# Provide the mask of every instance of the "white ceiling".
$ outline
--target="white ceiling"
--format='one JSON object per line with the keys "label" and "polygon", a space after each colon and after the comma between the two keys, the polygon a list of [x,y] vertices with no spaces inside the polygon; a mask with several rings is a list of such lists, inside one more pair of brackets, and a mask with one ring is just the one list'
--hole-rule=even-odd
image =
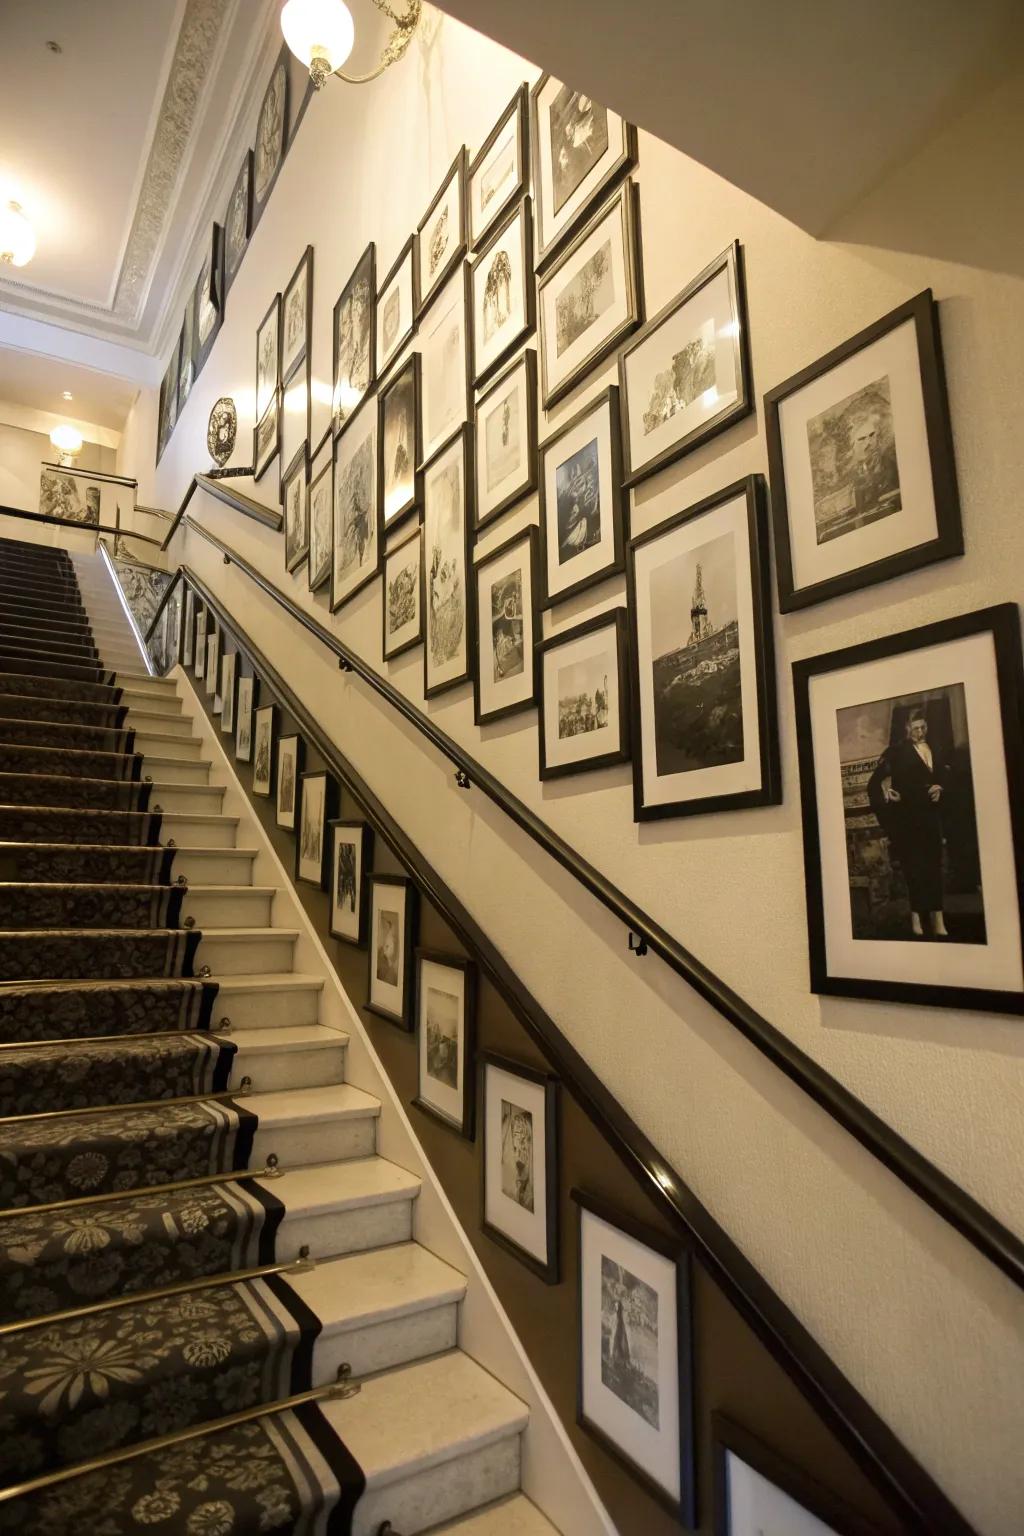
{"label": "white ceiling", "polygon": [[[8,348],[0,348],[0,415],[3,402],[12,402],[32,410],[85,421],[120,432],[138,391],[132,382],[70,363]],[[73,394],[70,402],[63,400],[64,390]]]}

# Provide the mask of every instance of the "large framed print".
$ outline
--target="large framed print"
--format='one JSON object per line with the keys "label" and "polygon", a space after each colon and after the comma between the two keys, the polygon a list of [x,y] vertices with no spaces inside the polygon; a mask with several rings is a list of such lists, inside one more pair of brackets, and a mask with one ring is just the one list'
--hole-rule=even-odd
{"label": "large framed print", "polygon": [[313,246],[308,245],[283,295],[281,318],[281,380],[285,385],[311,355],[312,345],[313,260]]}
{"label": "large framed print", "polygon": [[278,389],[280,382],[280,342],[281,294],[276,293],[257,331],[256,366],[256,414],[258,419],[263,415]]}
{"label": "large framed print", "polygon": [[251,227],[255,230],[269,197],[283,161],[286,142],[288,110],[288,67],[289,51],[286,44],[279,54],[265,92],[257,121],[254,152]]}
{"label": "large framed print", "polygon": [[464,144],[459,150],[418,229],[416,244],[418,311],[423,312],[456,264],[465,254],[467,245],[466,177],[467,153]]}
{"label": "large framed print", "polygon": [[295,873],[296,881],[314,885],[320,889],[326,889],[329,867],[328,822],[337,814],[338,785],[331,775],[323,771],[303,773],[300,781],[299,826],[296,842]]}
{"label": "large framed print", "polygon": [[331,873],[329,886],[331,897],[329,927],[331,935],[359,947],[366,947],[369,917],[369,881],[367,873],[373,861],[373,831],[366,822],[336,819],[330,822],[331,838]]}
{"label": "large framed print", "polygon": [[247,247],[252,225],[252,186],[253,154],[251,149],[246,151],[228,203],[224,221],[224,292],[226,296],[237,274]]}
{"label": "large framed print", "polygon": [[194,677],[198,682],[204,679],[209,621],[209,616],[205,606],[201,606],[198,611],[195,636]]}
{"label": "large framed print", "polygon": [[538,585],[537,529],[532,526],[520,531],[475,564],[478,625],[475,719],[477,725],[504,718],[537,703],[539,671],[534,647],[540,632]]}
{"label": "large framed print", "polygon": [[1022,939],[1024,877],[1024,676],[1018,607],[1006,603],[794,663],[794,679],[810,945],[811,988],[817,993],[1024,1014]]}
{"label": "large framed print", "polygon": [[750,355],[741,248],[736,241],[717,257],[629,341],[618,357],[623,412],[625,483],[633,486],[739,421],[753,409]]}
{"label": "large framed print", "polygon": [[196,622],[196,600],[194,591],[190,586],[186,593],[183,664],[187,667],[193,665],[194,657]]}
{"label": "large framed print", "polygon": [[539,720],[539,776],[542,781],[622,763],[630,758],[630,721],[625,608],[617,607],[552,636],[538,646]]}
{"label": "large framed print", "polygon": [[531,136],[537,216],[537,268],[542,271],[558,246],[586,214],[637,161],[637,138],[635,128],[588,96],[545,74],[537,81],[531,93]]}
{"label": "large framed print", "polygon": [[[220,678],[220,654],[221,632],[215,623],[208,636],[204,671],[205,689],[206,695],[216,701]],[[216,702],[213,707],[216,713]]]}
{"label": "large framed print", "polygon": [[570,1194],[577,1205],[579,1250],[577,1422],[633,1475],[682,1525],[696,1525],[692,1311],[689,1255],[679,1244],[576,1188]]}
{"label": "large framed print", "polygon": [[712,1413],[714,1473],[714,1536],[761,1536],[761,1532],[782,1531],[788,1536],[870,1536],[876,1528],[806,1473],[784,1459],[741,1426],[718,1413]]}
{"label": "large framed print", "polygon": [[297,820],[299,784],[304,770],[305,742],[300,736],[295,733],[279,737],[277,746],[276,795],[276,823],[279,828],[292,831],[296,829]]}
{"label": "large framed print", "polygon": [[482,1110],[482,1227],[485,1233],[550,1285],[558,1284],[560,1273],[558,1149],[559,1082],[551,1075],[489,1051],[480,1056],[480,1099]]}
{"label": "large framed print", "polygon": [[384,587],[382,652],[385,660],[390,660],[424,642],[422,549],[423,539],[421,527],[417,529],[397,547],[387,551],[384,561]]}
{"label": "large framed print", "polygon": [[469,333],[470,293],[470,269],[463,263],[440,293],[419,326],[422,390],[422,451],[424,462],[430,459],[441,444],[447,441],[455,430],[472,417],[472,394]]}
{"label": "large framed print", "polygon": [[690,507],[631,541],[627,566],[627,599],[631,619],[634,818],[638,821],[778,803],[781,793],[764,481],[753,475]]}
{"label": "large framed print", "polygon": [[378,495],[377,431],[378,422],[376,401],[371,398],[364,402],[334,445],[333,556],[331,568],[331,609],[334,611],[377,576],[381,566],[382,536]]}
{"label": "large framed print", "polygon": [[477,256],[471,268],[473,378],[476,385],[481,386],[519,346],[535,325],[535,296],[531,204],[529,197],[524,197],[497,227]]}
{"label": "large framed print", "polygon": [[221,720],[221,731],[225,734],[233,734],[235,727],[237,688],[238,681],[237,674],[238,652],[224,653],[221,660],[221,675],[220,692],[222,701]]}
{"label": "large framed print", "polygon": [[414,987],[414,951],[416,939],[417,889],[406,876],[370,874],[370,939],[369,943],[367,1009],[411,1032],[413,1027],[412,1003]]}
{"label": "large framed print", "polygon": [[333,313],[333,369],[332,424],[335,435],[339,433],[363,400],[375,380],[376,358],[376,279],[375,244],[370,242],[337,300]]}
{"label": "large framed print", "polygon": [[277,705],[269,704],[257,709],[254,718],[252,794],[262,797],[270,797],[273,792],[277,759],[278,713]]}
{"label": "large framed print", "polygon": [[470,643],[472,592],[469,535],[471,515],[472,457],[468,426],[461,428],[424,467],[423,486],[424,508],[423,532],[425,645],[424,650],[424,696],[429,699],[472,678],[474,654]]}
{"label": "large framed print", "polygon": [[604,581],[625,568],[624,526],[627,497],[622,485],[619,391],[614,385],[588,403],[540,446],[540,507],[542,603],[546,608]]}
{"label": "large framed print", "polygon": [[310,592],[318,592],[331,577],[331,511],[334,493],[333,462],[329,459],[309,488],[309,560],[307,571]]}
{"label": "large framed print", "polygon": [[180,417],[189,396],[195,376],[194,365],[194,306],[190,301],[186,305],[177,354],[178,360],[178,369],[177,412]]}
{"label": "large framed print", "polygon": [[169,440],[177,418],[177,392],[178,352],[176,347],[169,361],[160,388],[158,412],[158,431],[156,462],[158,465]]}
{"label": "large framed print", "polygon": [[639,247],[639,216],[635,185],[630,179],[575,237],[540,280],[538,290],[539,330],[543,405],[547,410],[568,394],[634,330],[642,320],[642,290]]}
{"label": "large framed print", "polygon": [[475,1106],[475,1057],[476,966],[462,957],[419,948],[416,953],[418,1091],[411,1102],[472,1142],[474,1138]]}
{"label": "large framed print", "polygon": [[382,376],[397,357],[413,334],[418,306],[416,247],[416,236],[410,236],[378,290],[376,298],[376,356],[378,375]]}
{"label": "large framed print", "polygon": [[537,412],[536,351],[530,347],[515,358],[494,380],[478,402],[475,414],[477,483],[475,527],[479,530],[537,489]]}
{"label": "large framed print", "polygon": [[261,479],[280,452],[281,444],[281,398],[280,391],[275,391],[268,404],[254,431],[253,460],[253,477],[257,482]]}
{"label": "large framed print", "polygon": [[389,530],[418,508],[420,497],[421,426],[420,354],[413,353],[380,392],[378,433],[379,451],[379,474],[378,497],[384,532]]}
{"label": "large framed print", "polygon": [[223,320],[224,302],[223,269],[223,228],[215,222],[211,228],[210,241],[206,249],[195,290],[195,371],[198,376],[206,362]]}
{"label": "large framed print", "polygon": [[286,569],[290,572],[296,571],[308,554],[310,537],[308,489],[309,466],[308,441],[304,441],[294,455],[281,479],[281,496],[284,518],[284,552]]}
{"label": "large framed print", "polygon": [[239,675],[237,688],[236,711],[235,756],[237,761],[248,762],[252,759],[254,712],[258,685],[255,675]]}
{"label": "large framed print", "polygon": [[471,164],[468,173],[469,235],[472,248],[477,249],[511,204],[526,192],[529,173],[528,150],[528,88],[524,82],[518,89]]}
{"label": "large framed print", "polygon": [[963,539],[937,307],[927,289],[764,396],[780,609],[786,613],[963,553]]}

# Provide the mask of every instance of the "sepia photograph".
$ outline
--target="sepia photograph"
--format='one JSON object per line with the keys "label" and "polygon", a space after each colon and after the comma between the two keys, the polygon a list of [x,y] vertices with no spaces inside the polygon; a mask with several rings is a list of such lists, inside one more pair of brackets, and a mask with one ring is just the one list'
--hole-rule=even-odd
{"label": "sepia photograph", "polygon": [[891,403],[890,379],[883,375],[807,421],[816,542],[820,544],[847,534],[876,520],[898,513],[902,507]]}
{"label": "sepia photograph", "polygon": [[384,659],[390,660],[422,642],[424,637],[421,597],[422,587],[422,531],[418,529],[397,548],[387,552],[384,562],[383,651]]}
{"label": "sepia photograph", "polygon": [[253,743],[253,768],[252,793],[264,797],[272,796],[277,756],[277,707],[271,704],[260,707],[255,711]]}
{"label": "sepia photograph", "polygon": [[471,270],[473,378],[479,388],[520,345],[535,325],[535,286],[532,251],[532,215],[530,198],[524,197],[499,224],[476,258]]}
{"label": "sepia photograph", "polygon": [[503,1098],[500,1102],[500,1148],[501,1188],[504,1195],[530,1213],[534,1213],[534,1156],[533,1143],[534,1133],[532,1112]]}
{"label": "sepia photograph", "polygon": [[459,1075],[458,1029],[458,998],[454,994],[432,986],[426,988],[424,999],[424,1014],[426,1025],[426,1073],[436,1082],[451,1089],[456,1087]]}
{"label": "sepia photograph", "polygon": [[281,51],[265,93],[257,122],[253,167],[252,225],[254,229],[267,202],[284,157],[288,109],[288,52],[286,46]]}
{"label": "sepia photograph", "polygon": [[519,87],[468,169],[468,192],[470,240],[476,250],[510,204],[526,191],[529,172],[527,150],[528,118],[528,87],[524,84]]}
{"label": "sepia photograph", "polygon": [[232,190],[224,220],[224,252],[225,296],[236,275],[247,247],[251,228],[253,155],[251,149],[246,151],[242,165]]}
{"label": "sepia photograph", "polygon": [[312,329],[313,267],[313,246],[308,245],[282,297],[281,379],[286,385],[309,355]]}
{"label": "sepia photograph", "polygon": [[601,1342],[601,1378],[605,1387],[656,1430],[660,1427],[658,1368],[658,1291],[607,1255],[602,1255],[600,1276],[602,1333]]}
{"label": "sepia photograph", "polygon": [[328,870],[327,853],[327,822],[336,812],[338,793],[336,782],[326,772],[306,772],[300,778],[299,830],[296,845],[295,879],[322,888],[326,887]]}
{"label": "sepia photograph", "polygon": [[608,112],[590,96],[561,84],[549,106],[549,144],[553,210],[558,213],[608,150],[609,142]]}
{"label": "sepia photograph", "polygon": [[380,456],[379,498],[385,531],[415,510],[419,502],[420,490],[418,466],[421,458],[420,403],[420,353],[413,353],[380,394],[378,436]]}
{"label": "sepia photograph", "polygon": [[539,768],[541,780],[626,762],[630,754],[626,659],[626,608],[616,607],[550,637],[539,645]]}
{"label": "sepia photograph", "polygon": [[333,470],[332,463],[329,459],[308,489],[308,586],[310,591],[316,591],[327,582],[331,573],[331,563]]}
{"label": "sepia photograph", "polygon": [[544,74],[533,87],[530,98],[530,124],[534,194],[537,200],[538,236],[538,267],[543,270],[556,248],[564,242],[594,206],[637,161],[636,129],[585,93]]}
{"label": "sepia photograph", "polygon": [[470,269],[462,264],[438,295],[421,322],[418,334],[421,362],[422,408],[422,459],[427,461],[460,425],[470,420],[472,399],[470,369],[469,317],[471,302]]}
{"label": "sepia photograph", "polygon": [[331,607],[334,611],[376,576],[380,568],[380,546],[377,445],[377,403],[369,398],[334,445],[333,557],[331,567]]}
{"label": "sepia photograph", "polygon": [[329,824],[331,840],[331,877],[329,883],[331,902],[329,926],[333,936],[360,947],[365,946],[367,941],[369,908],[366,872],[372,862],[373,832],[367,823],[360,821],[331,820]]}
{"label": "sepia photograph", "polygon": [[238,652],[230,652],[223,655],[221,661],[221,675],[220,692],[222,700],[221,721],[221,731],[225,734],[233,734],[235,727]]}
{"label": "sepia photograph", "polygon": [[296,830],[297,805],[299,782],[303,771],[305,744],[299,736],[293,734],[279,738],[277,746],[277,770],[276,823],[278,827],[292,831]]}
{"label": "sepia photograph", "polygon": [[476,404],[475,423],[477,495],[476,500],[476,528],[481,528],[533,492],[537,486],[537,391],[536,352],[531,348],[519,354],[496,377]]}
{"label": "sepia photograph", "polygon": [[523,574],[521,569],[515,569],[490,585],[491,637],[493,677],[496,683],[522,673],[524,666],[524,631]]}
{"label": "sepia photograph", "polygon": [[537,529],[532,525],[520,531],[476,562],[478,633],[478,662],[475,693],[475,723],[502,718],[537,703],[537,667],[534,646],[540,632],[537,578]]}
{"label": "sepia photograph", "polygon": [[256,385],[256,409],[257,419],[262,417],[272,399],[276,396],[280,379],[280,335],[281,295],[276,294],[257,332]]}
{"label": "sepia photograph", "polygon": [[376,321],[377,325],[376,358],[378,373],[381,377],[396,358],[413,333],[418,306],[418,276],[416,258],[417,240],[411,235],[402,248],[395,262],[379,287],[376,297]]}
{"label": "sepia photograph", "polygon": [[335,435],[339,433],[360,404],[374,381],[376,345],[376,285],[375,244],[370,242],[335,304],[333,315],[333,369],[332,422]]}
{"label": "sepia photograph", "polygon": [[419,311],[425,309],[467,247],[467,217],[466,194],[467,150],[463,145],[458,151],[418,229],[416,247],[418,266]]}
{"label": "sepia photograph", "polygon": [[281,492],[284,520],[284,552],[286,569],[290,572],[295,571],[307,554],[309,546],[308,457],[308,447],[305,440],[296,452],[282,476]]}
{"label": "sepia photograph", "polygon": [[197,617],[195,639],[194,674],[197,681],[202,680],[205,672],[207,636],[209,627],[209,617],[206,608],[201,605]]}
{"label": "sepia photograph", "polygon": [[558,1230],[558,1081],[549,1074],[486,1051],[482,1055],[483,1153],[483,1231],[549,1284],[557,1284],[560,1272]]}
{"label": "sepia photograph", "polygon": [[473,1139],[475,1114],[475,1081],[474,1060],[475,1038],[476,969],[473,963],[461,957],[418,948],[416,955],[418,1089],[412,1103],[469,1139]]}
{"label": "sepia photograph", "polygon": [[555,527],[557,531],[557,558],[561,565],[593,548],[601,539],[601,513],[599,451],[598,439],[594,437],[555,469]]}
{"label": "sepia photograph", "polygon": [[470,454],[467,428],[463,428],[424,466],[424,523],[423,528],[425,649],[424,654],[424,692],[428,699],[472,676],[472,652],[469,639],[469,594],[470,566],[468,547],[468,477]]}
{"label": "sepia photograph", "polygon": [[256,692],[256,678],[252,675],[241,675],[238,680],[236,706],[235,759],[242,762],[249,762],[252,758],[253,734],[253,717]]}
{"label": "sepia photograph", "polygon": [[624,568],[624,528],[625,496],[621,484],[621,444],[618,388],[612,385],[563,424],[540,448],[540,517],[544,606],[549,606],[602,581]]}
{"label": "sepia photograph", "polygon": [[409,1031],[416,1027],[412,1011],[412,996],[414,988],[414,954],[417,900],[416,888],[407,877],[372,873],[370,877],[370,933],[368,951],[368,992],[366,1008]]}

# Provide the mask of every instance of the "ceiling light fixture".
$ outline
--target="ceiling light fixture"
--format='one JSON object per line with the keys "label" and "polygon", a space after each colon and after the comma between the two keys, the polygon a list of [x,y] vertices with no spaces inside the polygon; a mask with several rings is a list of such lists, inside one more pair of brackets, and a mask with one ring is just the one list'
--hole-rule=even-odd
{"label": "ceiling light fixture", "polygon": [[281,12],[281,25],[286,44],[295,55],[309,70],[313,86],[319,90],[333,73],[347,83],[362,84],[378,78],[385,69],[402,58],[408,47],[420,19],[422,0],[405,0],[404,10],[400,13],[386,0],[372,0],[373,4],[394,23],[394,29],[382,53],[378,67],[364,76],[348,76],[340,68],[352,51],[356,34],[353,19],[345,0],[286,0]]}
{"label": "ceiling light fixture", "polygon": [[20,205],[12,200],[0,207],[0,264],[18,267],[24,266],[34,255],[36,247],[35,234]]}
{"label": "ceiling light fixture", "polygon": [[71,401],[73,398],[72,392],[65,390],[62,395],[62,398],[66,401]]}
{"label": "ceiling light fixture", "polygon": [[83,446],[83,438],[80,432],[69,424],[60,424],[50,432],[50,443],[58,450],[60,466],[73,467],[76,458]]}

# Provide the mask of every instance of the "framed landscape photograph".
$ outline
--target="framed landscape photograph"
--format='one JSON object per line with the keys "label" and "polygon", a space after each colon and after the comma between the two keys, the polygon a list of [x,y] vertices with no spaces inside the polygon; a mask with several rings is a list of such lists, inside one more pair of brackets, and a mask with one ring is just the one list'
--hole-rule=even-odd
{"label": "framed landscape photograph", "polygon": [[375,244],[370,242],[337,300],[333,313],[333,369],[332,424],[335,435],[339,433],[367,394],[375,379],[376,337],[376,279]]}
{"label": "framed landscape photograph", "polygon": [[470,369],[469,315],[470,311],[470,270],[462,264],[439,294],[421,323],[419,333],[422,379],[422,453],[424,461],[430,459],[440,445],[448,440],[453,431],[472,418],[472,387]]}
{"label": "framed landscape photograph", "polygon": [[675,515],[631,541],[627,569],[627,597],[631,623],[631,701],[634,780],[634,819],[638,821],[778,803],[781,793],[764,481],[753,475]]}
{"label": "framed landscape photograph", "polygon": [[330,579],[332,564],[332,522],[333,464],[330,458],[308,488],[308,516],[309,536],[308,559],[308,585],[310,591],[316,591]]}
{"label": "framed landscape photograph", "polygon": [[195,649],[196,615],[196,600],[194,591],[190,586],[186,592],[185,609],[183,663],[186,667],[193,665]]}
{"label": "framed landscape photograph", "polygon": [[243,675],[238,678],[236,708],[235,758],[239,761],[248,762],[252,760],[253,736],[253,721],[254,709],[257,692],[257,681],[254,675]]}
{"label": "framed landscape photograph", "polygon": [[378,496],[384,532],[388,531],[417,508],[420,497],[419,465],[421,458],[420,355],[414,352],[380,392],[378,436],[379,448],[379,477]]}
{"label": "framed landscape photograph", "polygon": [[246,152],[229,200],[224,221],[224,291],[226,296],[240,267],[251,234],[253,153],[251,149]]}
{"label": "framed landscape photograph", "polygon": [[279,737],[277,745],[276,804],[276,823],[278,827],[292,831],[296,830],[297,818],[298,787],[304,768],[305,742],[297,733]]}
{"label": "framed landscape photograph", "polygon": [[467,153],[464,144],[459,150],[418,229],[416,244],[418,300],[417,310],[421,311],[426,308],[457,262],[464,256],[467,244],[466,179]]}
{"label": "framed landscape photograph", "polygon": [[337,814],[338,786],[332,776],[323,771],[302,773],[300,781],[299,831],[296,844],[295,879],[326,890],[329,867],[327,826],[329,819]]}
{"label": "framed landscape photograph", "polygon": [[431,698],[470,679],[473,674],[473,652],[470,641],[472,592],[469,532],[471,513],[472,460],[468,426],[461,428],[424,466],[423,485],[424,507],[423,536],[424,584],[423,600],[425,633],[424,664],[424,697]]}
{"label": "framed landscape photograph", "polygon": [[537,489],[537,416],[536,351],[527,348],[497,376],[477,403],[475,415],[477,492],[476,497],[476,526],[478,530]]}
{"label": "framed landscape photograph", "polygon": [[281,397],[279,391],[275,391],[263,415],[260,419],[254,431],[253,466],[253,477],[257,482],[261,479],[280,452],[281,440]]}
{"label": "framed landscape photograph", "polygon": [[284,549],[286,569],[290,572],[296,571],[308,553],[310,535],[309,524],[308,479],[309,474],[308,441],[303,441],[281,478],[281,495],[284,517]]}
{"label": "framed landscape photograph", "polygon": [[255,230],[269,197],[283,161],[286,141],[288,110],[288,64],[289,52],[286,45],[281,50],[266,89],[257,122],[254,153],[251,228]]}
{"label": "framed landscape photograph", "polygon": [[477,725],[500,719],[536,704],[538,695],[538,670],[534,646],[539,635],[537,529],[531,526],[518,532],[475,564],[478,629],[478,660],[475,695],[475,721]]}
{"label": "framed landscape photograph", "polygon": [[538,645],[539,673],[539,776],[542,781],[626,762],[630,756],[630,720],[627,661],[626,610],[620,606],[552,636]]}
{"label": "framed landscape photograph", "polygon": [[537,216],[537,270],[543,270],[555,249],[586,214],[637,161],[637,130],[584,93],[580,93],[545,73],[531,91],[531,136]]}
{"label": "framed landscape photograph", "polygon": [[380,570],[382,542],[378,496],[377,406],[375,400],[369,398],[352,417],[345,431],[334,443],[333,556],[331,571],[331,610],[335,611],[376,576]]}
{"label": "framed landscape photograph", "polygon": [[273,792],[275,771],[277,759],[278,715],[277,705],[269,704],[256,709],[254,720],[252,794],[269,798]]}
{"label": "framed landscape photograph", "polygon": [[329,885],[331,900],[329,927],[332,936],[364,948],[367,942],[369,909],[369,886],[367,872],[372,863],[373,831],[364,821],[335,819],[329,823],[331,831],[331,871]]}
{"label": "framed landscape photograph", "polygon": [[397,357],[413,333],[418,306],[416,255],[416,236],[410,236],[378,290],[376,298],[376,355],[378,375],[382,376]]}
{"label": "framed landscape photograph", "polygon": [[473,379],[479,388],[535,327],[535,281],[533,265],[531,203],[525,196],[499,224],[477,256],[471,268]]}
{"label": "framed landscape photograph", "polygon": [[539,332],[543,406],[547,410],[566,396],[638,326],[643,318],[639,243],[639,218],[635,184],[629,179],[566,247],[538,283]]}
{"label": "framed landscape photograph", "polygon": [[552,1075],[488,1051],[480,1055],[483,1154],[482,1163],[482,1228],[489,1237],[512,1254],[548,1284],[557,1284],[560,1277],[558,1201],[558,1147],[559,1083]]}
{"label": "framed landscape photograph", "polygon": [[235,727],[238,652],[224,653],[221,660],[221,675],[220,692],[222,700],[221,721],[221,731],[225,734],[233,734]]}
{"label": "framed landscape photograph", "polygon": [[790,1536],[870,1536],[875,1528],[806,1473],[786,1461],[748,1431],[719,1413],[712,1413],[714,1472],[714,1536],[760,1536],[761,1532],[779,1530]]}
{"label": "framed landscape photograph", "polygon": [[416,938],[417,890],[407,876],[369,874],[370,894],[370,929],[367,1009],[411,1032],[413,1026],[412,1003],[414,984],[414,951]]}
{"label": "framed landscape photograph", "polygon": [[472,1142],[474,1138],[475,1104],[475,1060],[476,966],[466,958],[419,948],[416,953],[418,1092],[411,1102]]}
{"label": "framed landscape photograph", "polygon": [[963,539],[937,305],[927,289],[764,396],[780,610],[787,613],[963,553]]}
{"label": "framed landscape photograph", "polygon": [[528,120],[529,98],[528,88],[524,82],[518,89],[469,167],[468,177],[469,231],[471,246],[476,249],[512,203],[526,192],[529,173],[528,150]]}
{"label": "framed landscape photograph", "polygon": [[1024,681],[1017,605],[1003,604],[797,662],[793,668],[813,992],[964,1009],[1024,1014],[1022,935],[1024,891],[1024,760],[1021,729]]}
{"label": "framed landscape photograph", "polygon": [[313,283],[313,246],[309,245],[300,260],[283,296],[281,311],[281,382],[286,384],[311,354]]}
{"label": "framed landscape photograph", "polygon": [[750,413],[753,408],[750,355],[741,248],[734,241],[631,339],[619,355],[619,376],[623,408],[625,484],[632,485],[670,464]]}
{"label": "framed landscape photograph", "polygon": [[259,420],[276,394],[280,383],[280,338],[281,294],[276,294],[259,326],[257,336],[256,377],[256,415]]}
{"label": "framed landscape photograph", "polygon": [[391,660],[423,642],[424,634],[422,591],[422,529],[418,528],[397,547],[387,551],[384,561],[383,654],[385,660]]}
{"label": "framed landscape photograph", "polygon": [[562,425],[539,449],[542,606],[549,607],[623,571],[625,563],[624,527],[627,496],[622,484],[619,396],[617,386],[610,386]]}
{"label": "framed landscape photograph", "polygon": [[680,1523],[691,1528],[696,1524],[691,1296],[689,1255],[679,1244],[576,1188],[571,1190],[579,1215],[578,1384],[577,1423],[629,1470]]}

